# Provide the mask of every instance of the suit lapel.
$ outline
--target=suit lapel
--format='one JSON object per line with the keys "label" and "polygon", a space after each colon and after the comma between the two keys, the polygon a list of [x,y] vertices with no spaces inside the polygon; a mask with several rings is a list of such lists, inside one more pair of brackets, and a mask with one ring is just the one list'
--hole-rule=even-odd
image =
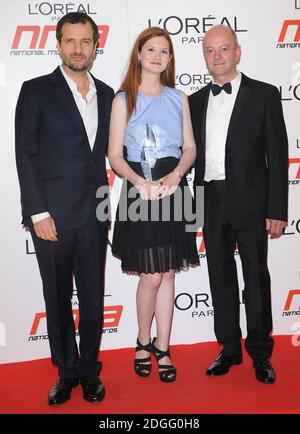
{"label": "suit lapel", "polygon": [[104,118],[105,116],[106,98],[105,92],[103,92],[98,80],[94,77],[93,77],[97,91],[97,95],[98,117],[98,124],[96,136],[95,141],[93,148],[93,152],[97,151],[97,150],[102,142],[102,135],[104,131],[105,120]]}
{"label": "suit lapel", "polygon": [[80,135],[85,138],[85,141],[90,151],[88,139],[86,132],[85,126],[71,91],[68,85],[61,72],[59,67],[51,74],[51,82],[53,86],[54,92],[57,98],[59,99],[74,122],[74,124]]}
{"label": "suit lapel", "polygon": [[250,79],[243,74],[242,73],[242,77],[240,86],[236,99],[233,109],[229,124],[227,136],[228,137],[238,117],[240,112],[245,104],[248,98],[251,93],[251,83]]}
{"label": "suit lapel", "polygon": [[204,150],[205,152],[206,134],[206,126],[207,110],[210,92],[211,86],[211,84],[209,84],[203,91],[203,104],[201,104],[203,108],[202,110],[200,122],[201,132],[200,130],[201,136],[201,141],[203,144]]}

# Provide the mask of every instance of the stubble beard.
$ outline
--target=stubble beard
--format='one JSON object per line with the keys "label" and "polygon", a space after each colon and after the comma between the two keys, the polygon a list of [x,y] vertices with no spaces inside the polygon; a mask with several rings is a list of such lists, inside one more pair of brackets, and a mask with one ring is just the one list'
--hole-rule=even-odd
{"label": "stubble beard", "polygon": [[89,70],[90,68],[91,63],[86,63],[82,65],[77,65],[67,61],[64,61],[63,64],[64,65],[69,69],[73,71],[80,72],[85,72]]}
{"label": "stubble beard", "polygon": [[93,63],[93,59],[89,59],[89,60],[82,64],[78,64],[71,62],[73,61],[65,58],[63,58],[63,65],[64,65],[69,69],[75,72],[85,72],[90,70]]}

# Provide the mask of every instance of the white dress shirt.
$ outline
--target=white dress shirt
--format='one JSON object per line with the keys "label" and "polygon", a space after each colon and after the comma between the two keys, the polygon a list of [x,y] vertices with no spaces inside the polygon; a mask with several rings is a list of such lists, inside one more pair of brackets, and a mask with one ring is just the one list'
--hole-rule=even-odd
{"label": "white dress shirt", "polygon": [[[73,95],[76,104],[84,123],[90,146],[92,151],[94,145],[98,126],[98,115],[97,92],[96,87],[92,76],[88,73],[89,86],[89,90],[85,99],[77,89],[77,84],[67,75],[62,66],[59,67]],[[44,212],[31,216],[33,224],[37,222],[50,216],[49,212]]]}
{"label": "white dress shirt", "polygon": [[232,89],[232,93],[228,95],[225,91],[221,91],[218,95],[214,96],[210,90],[210,93],[208,103],[206,121],[206,160],[204,180],[208,182],[214,180],[221,180],[225,179],[225,148],[229,124],[232,112],[241,81],[241,72],[231,81]]}

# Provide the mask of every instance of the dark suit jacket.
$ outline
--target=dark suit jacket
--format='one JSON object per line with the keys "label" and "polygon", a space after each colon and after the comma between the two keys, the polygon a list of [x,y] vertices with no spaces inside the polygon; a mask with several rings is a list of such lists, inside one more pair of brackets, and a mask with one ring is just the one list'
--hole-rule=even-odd
{"label": "dark suit jacket", "polygon": [[[237,230],[246,230],[264,227],[266,218],[281,220],[287,221],[288,175],[288,144],[279,91],[274,86],[248,78],[243,73],[240,87],[233,110],[228,129],[225,152],[225,170],[230,216],[233,227]],[[191,95],[189,99],[193,128],[197,147],[197,158],[195,164],[195,173],[194,186],[203,185],[205,166],[206,113],[210,89],[210,84],[199,91]]]}
{"label": "dark suit jacket", "polygon": [[83,121],[77,107],[71,91],[58,66],[52,74],[38,77],[23,83],[16,108],[15,127],[16,151],[16,159],[21,192],[23,222],[29,223],[31,215],[48,211],[54,219],[57,227],[66,228],[75,228],[84,223],[90,212],[94,213],[97,205],[96,190],[101,186],[108,185],[105,162],[105,157],[107,146],[111,105],[114,93],[112,89],[104,83],[94,78],[97,91],[99,120],[95,143],[92,152],[89,144]]}

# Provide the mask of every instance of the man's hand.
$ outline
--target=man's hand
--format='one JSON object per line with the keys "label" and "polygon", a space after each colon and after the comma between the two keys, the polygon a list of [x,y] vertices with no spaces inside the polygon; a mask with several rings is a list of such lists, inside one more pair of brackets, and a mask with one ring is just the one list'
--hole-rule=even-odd
{"label": "man's hand", "polygon": [[270,219],[266,219],[266,230],[267,230],[269,234],[271,239],[274,238],[278,238],[283,234],[283,230],[286,226],[287,228],[288,223],[284,221]]}
{"label": "man's hand", "polygon": [[51,216],[41,220],[34,224],[34,229],[37,236],[38,237],[44,240],[54,241],[58,241],[56,228],[55,225],[54,221]]}

